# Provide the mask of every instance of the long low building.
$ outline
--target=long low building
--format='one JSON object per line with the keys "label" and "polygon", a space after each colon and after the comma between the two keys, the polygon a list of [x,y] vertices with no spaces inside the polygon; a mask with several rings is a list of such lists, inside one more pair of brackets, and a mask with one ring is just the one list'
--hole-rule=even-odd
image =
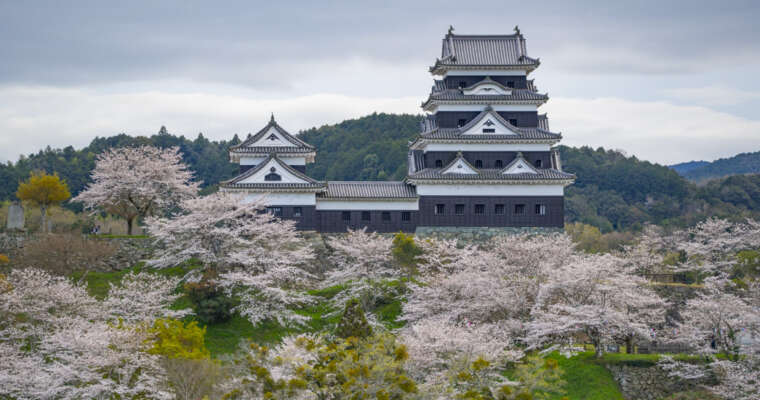
{"label": "long low building", "polygon": [[317,181],[306,175],[306,165],[315,161],[316,149],[285,130],[272,117],[265,127],[239,144],[230,148],[230,159],[240,165],[240,175],[221,183],[221,190],[244,192],[248,201],[262,197],[272,213],[282,218],[296,220],[298,229],[332,232],[363,228],[379,232],[414,231],[421,227],[537,227],[560,228],[564,225],[564,188],[573,183],[575,176],[563,171],[559,153],[555,148],[563,136],[550,131],[547,115],[538,113],[538,107],[548,101],[548,95],[538,93],[533,81],[526,78],[539,64],[539,60],[527,56],[524,38],[517,28],[513,35],[454,35],[452,27],[443,39],[441,56],[429,70],[442,78],[435,81],[431,94],[421,107],[429,113],[421,122],[421,134],[409,145],[408,172],[405,181]]}

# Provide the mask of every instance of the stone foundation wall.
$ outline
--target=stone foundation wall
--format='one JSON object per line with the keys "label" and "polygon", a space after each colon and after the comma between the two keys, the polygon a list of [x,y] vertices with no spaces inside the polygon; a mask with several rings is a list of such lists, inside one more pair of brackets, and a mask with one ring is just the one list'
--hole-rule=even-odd
{"label": "stone foundation wall", "polygon": [[458,239],[470,241],[486,241],[496,236],[503,235],[530,234],[543,234],[564,233],[564,228],[540,227],[416,227],[415,235],[421,237],[430,237],[440,239]]}
{"label": "stone foundation wall", "polygon": [[655,365],[649,366],[643,366],[621,365],[606,365],[606,368],[612,373],[613,377],[618,384],[623,395],[626,400],[659,400],[667,397],[673,394],[697,389],[699,385],[709,385],[714,384],[713,379],[707,378],[697,382],[691,381],[687,381],[677,378],[669,377],[667,373],[659,368]]}

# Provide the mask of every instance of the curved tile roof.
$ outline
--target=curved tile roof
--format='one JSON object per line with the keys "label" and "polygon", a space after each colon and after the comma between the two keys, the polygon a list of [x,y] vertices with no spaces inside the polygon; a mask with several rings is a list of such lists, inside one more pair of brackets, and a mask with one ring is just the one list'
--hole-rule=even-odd
{"label": "curved tile roof", "polygon": [[[247,170],[241,174],[229,180],[220,182],[220,186],[225,188],[244,189],[251,188],[274,189],[320,189],[324,187],[324,183],[311,178],[284,162],[275,153],[271,153],[268,158],[260,163],[256,166]],[[304,180],[304,183],[285,183],[276,181],[256,183],[239,183],[243,180],[255,174],[267,165],[271,160],[275,160],[279,166],[300,179]]]}
{"label": "curved tile roof", "polygon": [[512,35],[456,35],[450,32],[443,38],[441,57],[431,69],[441,66],[531,66],[535,67],[540,63],[538,59],[528,57],[523,36],[519,32]]}
{"label": "curved tile roof", "polygon": [[320,198],[335,199],[359,199],[363,198],[380,199],[410,199],[417,198],[416,191],[414,187],[403,182],[395,181],[328,181],[326,191],[320,195]]}
{"label": "curved tile roof", "polygon": [[507,182],[512,181],[566,181],[574,179],[575,175],[559,171],[555,169],[537,169],[537,173],[503,174],[503,168],[497,169],[477,169],[478,174],[442,174],[442,168],[426,168],[410,175],[406,178],[411,181],[427,180],[434,181],[503,181]]}
{"label": "curved tile roof", "polygon": [[[277,123],[272,115],[268,124],[254,135],[249,136],[246,140],[239,144],[229,148],[230,152],[245,153],[270,153],[274,152],[281,153],[311,153],[316,150],[313,146],[292,135],[283,128]],[[287,140],[296,146],[251,146],[261,139],[272,127]]]}

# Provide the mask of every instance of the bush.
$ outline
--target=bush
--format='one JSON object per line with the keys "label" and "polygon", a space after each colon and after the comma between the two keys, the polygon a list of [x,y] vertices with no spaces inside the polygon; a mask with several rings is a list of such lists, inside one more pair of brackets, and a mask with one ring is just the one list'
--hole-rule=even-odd
{"label": "bush", "polygon": [[365,338],[372,335],[372,330],[367,321],[363,310],[358,300],[352,299],[346,303],[346,307],[337,327],[336,332],[337,336],[345,339],[350,337],[361,338]]}
{"label": "bush", "polygon": [[117,250],[117,246],[109,242],[89,239],[79,234],[46,234],[37,236],[36,239],[27,241],[21,256],[14,260],[14,264],[26,267],[36,267],[58,275],[69,275],[74,272],[90,270],[105,259],[114,255]]}
{"label": "bush", "polygon": [[423,252],[421,248],[416,243],[413,235],[400,232],[394,236],[392,244],[392,253],[395,260],[410,273],[415,271],[418,262],[418,258]]}
{"label": "bush", "polygon": [[216,273],[207,271],[199,282],[185,284],[184,289],[191,301],[198,320],[205,324],[212,324],[222,322],[230,319],[233,314],[232,309],[238,304],[235,300],[225,295],[216,282]]}

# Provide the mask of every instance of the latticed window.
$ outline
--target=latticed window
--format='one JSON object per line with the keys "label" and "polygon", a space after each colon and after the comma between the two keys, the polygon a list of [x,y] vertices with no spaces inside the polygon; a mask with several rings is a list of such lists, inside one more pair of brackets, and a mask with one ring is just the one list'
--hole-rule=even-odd
{"label": "latticed window", "polygon": [[474,207],[474,214],[484,214],[485,212],[485,205],[483,204],[476,204]]}
{"label": "latticed window", "polygon": [[282,179],[280,175],[276,173],[276,170],[273,166],[270,170],[270,173],[265,176],[265,181],[281,181]]}
{"label": "latticed window", "polygon": [[391,220],[391,216],[390,212],[386,211],[383,211],[381,215],[382,221],[386,221],[386,222]]}
{"label": "latticed window", "polygon": [[301,217],[302,215],[302,207],[294,207],[293,210],[293,216],[296,217]]}
{"label": "latticed window", "polygon": [[436,204],[435,209],[435,214],[438,215],[443,215],[445,211],[445,205],[443,204]]}
{"label": "latticed window", "polygon": [[495,204],[494,209],[494,214],[501,215],[503,215],[505,212],[505,205],[503,204]]}
{"label": "latticed window", "polygon": [[503,168],[503,161],[501,160],[496,160],[494,164],[495,168]]}
{"label": "latticed window", "polygon": [[361,220],[364,221],[370,221],[371,219],[371,213],[368,211],[362,211],[361,216]]}
{"label": "latticed window", "polygon": [[536,204],[535,207],[535,214],[540,215],[546,215],[546,205],[544,204]]}
{"label": "latticed window", "polygon": [[455,207],[455,214],[458,215],[463,215],[465,211],[465,205],[463,204],[456,204]]}
{"label": "latticed window", "polygon": [[525,204],[515,204],[514,209],[514,214],[524,214],[525,212]]}
{"label": "latticed window", "polygon": [[342,220],[345,221],[350,221],[351,219],[351,213],[348,211],[343,211],[342,214]]}
{"label": "latticed window", "polygon": [[403,211],[405,212],[402,212],[401,217],[402,222],[407,222],[411,221],[411,212],[407,211]]}

